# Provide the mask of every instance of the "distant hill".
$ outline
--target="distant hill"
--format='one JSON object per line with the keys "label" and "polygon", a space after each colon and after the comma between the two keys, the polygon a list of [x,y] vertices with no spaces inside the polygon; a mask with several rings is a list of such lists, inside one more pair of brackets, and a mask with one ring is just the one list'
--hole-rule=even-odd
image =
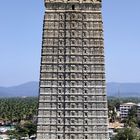
{"label": "distant hill", "polygon": [[[33,82],[35,81],[31,82],[30,82],[15,86],[9,87],[0,87],[0,97],[14,97],[21,96],[19,97],[24,96],[37,96],[38,94],[38,86],[39,88],[38,82]],[[112,96],[129,97],[140,97],[140,83],[116,83],[110,82],[112,83],[107,83],[107,92],[108,96]]]}
{"label": "distant hill", "polygon": [[20,85],[9,87],[0,87],[0,97],[14,97],[21,96],[19,97],[24,96],[37,96],[38,94],[38,82],[27,82],[29,83],[25,83]]}

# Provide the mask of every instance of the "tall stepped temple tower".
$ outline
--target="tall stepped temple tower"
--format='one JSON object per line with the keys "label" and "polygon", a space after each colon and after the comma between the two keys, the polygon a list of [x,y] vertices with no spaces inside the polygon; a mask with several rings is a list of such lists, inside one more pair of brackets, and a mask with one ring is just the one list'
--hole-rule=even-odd
{"label": "tall stepped temple tower", "polygon": [[105,79],[104,51],[102,18],[101,9],[101,0],[45,0],[45,12],[43,30],[42,52],[40,76],[40,90],[38,108],[37,133],[37,140],[73,139],[82,140],[80,139],[101,140],[108,140],[108,115]]}

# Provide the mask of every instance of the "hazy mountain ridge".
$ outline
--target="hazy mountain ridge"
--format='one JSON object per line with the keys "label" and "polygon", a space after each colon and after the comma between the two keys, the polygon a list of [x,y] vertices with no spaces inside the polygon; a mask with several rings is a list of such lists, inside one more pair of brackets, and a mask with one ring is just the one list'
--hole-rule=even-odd
{"label": "hazy mountain ridge", "polygon": [[28,82],[20,85],[9,87],[0,87],[0,97],[13,97],[17,96],[15,97],[20,96],[37,96],[38,94],[38,89],[39,85],[38,87],[38,82]]}
{"label": "hazy mountain ridge", "polygon": [[[9,87],[0,87],[0,97],[7,97],[28,96],[37,96],[38,94],[38,89],[39,85],[38,82],[32,81],[34,82],[28,82],[20,85]],[[119,83],[109,82],[111,83],[107,83],[107,95],[110,96],[118,96],[122,97],[129,96],[127,97],[133,96],[140,97],[140,83]]]}

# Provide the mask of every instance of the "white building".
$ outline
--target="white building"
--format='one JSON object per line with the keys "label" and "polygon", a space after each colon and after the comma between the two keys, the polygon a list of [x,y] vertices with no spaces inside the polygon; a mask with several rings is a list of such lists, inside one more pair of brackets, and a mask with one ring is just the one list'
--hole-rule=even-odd
{"label": "white building", "polygon": [[137,105],[137,104],[130,102],[129,103],[125,103],[120,105],[120,115],[121,119],[124,119],[128,117],[128,113],[129,111],[132,107]]}
{"label": "white building", "polygon": [[137,106],[137,117],[139,121],[140,119],[140,103],[138,103]]}

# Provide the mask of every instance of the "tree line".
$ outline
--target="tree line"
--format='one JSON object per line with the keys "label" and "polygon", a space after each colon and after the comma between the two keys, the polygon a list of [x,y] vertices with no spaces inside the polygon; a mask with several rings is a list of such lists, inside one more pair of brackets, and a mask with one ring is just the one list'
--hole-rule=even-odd
{"label": "tree line", "polygon": [[28,98],[0,98],[0,120],[2,120],[2,121],[11,123],[14,122],[20,122],[22,120],[32,120],[37,111],[37,98],[35,97],[30,97]]}

